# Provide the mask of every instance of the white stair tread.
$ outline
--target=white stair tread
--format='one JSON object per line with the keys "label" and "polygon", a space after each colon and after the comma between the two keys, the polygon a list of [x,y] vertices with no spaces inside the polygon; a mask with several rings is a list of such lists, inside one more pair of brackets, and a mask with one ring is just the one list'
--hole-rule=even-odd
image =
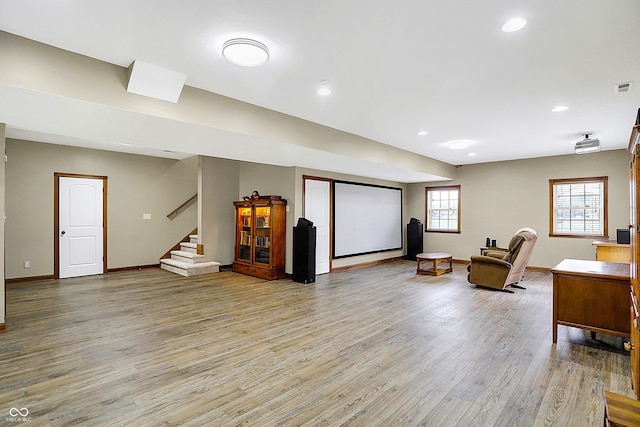
{"label": "white stair tread", "polygon": [[161,264],[163,263],[187,270],[193,270],[205,268],[213,266],[218,266],[221,264],[218,262],[213,261],[209,262],[193,263],[186,262],[173,259],[162,259]]}
{"label": "white stair tread", "polygon": [[196,253],[177,250],[179,251],[171,251],[170,253],[173,257],[174,255],[179,257],[192,259],[195,260],[199,260],[204,259],[205,256]]}
{"label": "white stair tread", "polygon": [[197,253],[198,249],[198,234],[189,235],[190,242],[180,242],[180,250],[175,250],[170,252],[171,258],[160,260],[160,265],[163,270],[169,271],[186,277],[200,275],[215,273],[219,272],[220,263],[213,261],[205,262],[205,256]]}
{"label": "white stair tread", "polygon": [[186,277],[194,276],[217,273],[219,272],[220,263],[216,262],[210,262],[196,263],[184,262],[173,259],[163,259],[161,262],[161,269]]}

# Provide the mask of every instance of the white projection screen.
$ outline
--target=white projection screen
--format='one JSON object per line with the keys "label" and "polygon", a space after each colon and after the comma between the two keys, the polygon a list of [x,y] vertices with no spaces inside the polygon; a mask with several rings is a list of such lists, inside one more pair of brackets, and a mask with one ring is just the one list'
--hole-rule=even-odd
{"label": "white projection screen", "polygon": [[333,258],[337,258],[385,251],[402,249],[402,189],[341,181],[334,181],[333,222],[334,226],[333,247]]}

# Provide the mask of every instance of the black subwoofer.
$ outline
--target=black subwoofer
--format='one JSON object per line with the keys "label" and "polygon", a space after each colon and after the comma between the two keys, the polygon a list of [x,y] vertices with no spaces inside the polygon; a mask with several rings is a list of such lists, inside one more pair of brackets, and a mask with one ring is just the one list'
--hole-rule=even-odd
{"label": "black subwoofer", "polygon": [[311,221],[304,218],[300,218],[296,227],[293,228],[293,281],[306,284],[315,282],[316,246],[316,228]]}
{"label": "black subwoofer", "polygon": [[405,259],[415,261],[417,255],[423,252],[423,225],[417,218],[412,218],[407,226],[407,254]]}

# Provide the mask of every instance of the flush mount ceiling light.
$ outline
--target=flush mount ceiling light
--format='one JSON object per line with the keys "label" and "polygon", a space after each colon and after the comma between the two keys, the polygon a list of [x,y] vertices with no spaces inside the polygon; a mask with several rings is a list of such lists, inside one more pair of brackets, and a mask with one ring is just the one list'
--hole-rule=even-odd
{"label": "flush mount ceiling light", "polygon": [[424,130],[422,130],[418,132],[418,135],[421,136],[425,136],[429,134],[429,132]]}
{"label": "flush mount ceiling light", "polygon": [[469,148],[468,147],[473,144],[473,141],[467,140],[456,140],[445,143],[445,145],[447,148],[456,150]]}
{"label": "flush mount ceiling light", "polygon": [[550,111],[555,112],[562,112],[568,110],[568,108],[569,107],[560,105],[555,107]]}
{"label": "flush mount ceiling light", "polygon": [[322,80],[316,92],[318,95],[323,96],[327,96],[331,94],[332,93],[331,86],[331,82],[328,80]]}
{"label": "flush mount ceiling light", "polygon": [[262,65],[268,61],[269,57],[269,51],[266,45],[255,40],[243,38],[237,38],[235,39],[230,39],[223,44],[222,51],[223,56],[232,63],[237,65],[250,67]]}
{"label": "flush mount ceiling light", "polygon": [[513,32],[518,31],[525,27],[527,24],[527,20],[524,18],[520,17],[516,17],[509,20],[504,23],[501,28],[503,32]]}

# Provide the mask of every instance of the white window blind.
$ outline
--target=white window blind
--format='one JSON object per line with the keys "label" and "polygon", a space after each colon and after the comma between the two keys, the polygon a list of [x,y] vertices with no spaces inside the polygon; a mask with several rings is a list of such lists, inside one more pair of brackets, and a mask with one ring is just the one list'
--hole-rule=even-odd
{"label": "white window blind", "polygon": [[574,181],[568,180],[551,180],[552,186],[552,235],[602,236],[606,234],[605,226],[606,210],[606,177],[600,178],[578,180]]}
{"label": "white window blind", "polygon": [[460,189],[458,185],[453,187],[427,187],[427,231],[437,231],[460,232],[459,203],[460,205]]}

